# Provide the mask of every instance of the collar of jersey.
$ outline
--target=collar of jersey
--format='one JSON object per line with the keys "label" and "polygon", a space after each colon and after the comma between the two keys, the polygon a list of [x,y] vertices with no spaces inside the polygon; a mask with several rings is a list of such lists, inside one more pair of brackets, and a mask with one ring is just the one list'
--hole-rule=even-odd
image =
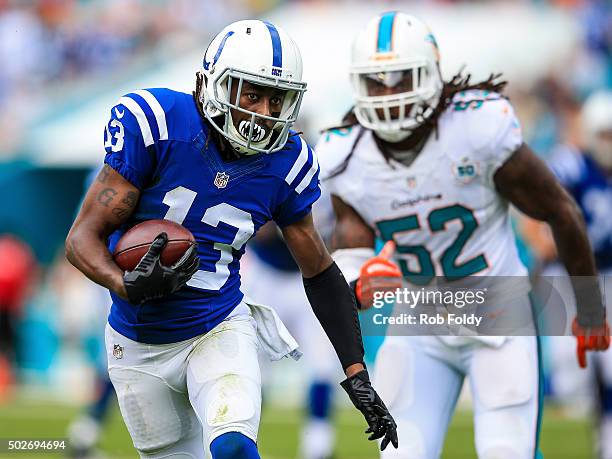
{"label": "collar of jersey", "polygon": [[[389,158],[393,168],[398,168],[401,170],[406,170],[414,173],[415,172],[427,173],[432,171],[439,167],[439,163],[445,154],[443,153],[445,145],[441,138],[436,139],[432,133],[426,144],[411,164],[407,165],[393,158]],[[431,142],[439,144],[435,151],[429,153],[429,155],[422,155]],[[373,139],[374,133],[370,130],[370,140],[372,144],[376,145],[374,138]],[[381,152],[378,152],[380,158],[377,158],[376,161],[386,162]],[[376,149],[379,148],[375,146]]]}
{"label": "collar of jersey", "polygon": [[250,155],[246,155],[229,162],[223,161],[219,152],[216,144],[212,138],[209,141],[207,146],[206,144],[207,138],[211,133],[201,130],[195,137],[192,142],[211,171],[213,177],[219,172],[223,172],[231,176],[226,189],[230,188],[240,183],[264,167],[268,160],[267,155],[263,154]]}

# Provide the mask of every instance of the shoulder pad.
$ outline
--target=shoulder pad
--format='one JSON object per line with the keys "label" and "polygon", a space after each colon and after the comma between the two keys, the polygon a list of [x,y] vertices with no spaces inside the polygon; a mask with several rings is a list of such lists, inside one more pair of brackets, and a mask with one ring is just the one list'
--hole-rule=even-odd
{"label": "shoulder pad", "polygon": [[129,93],[120,98],[117,104],[125,107],[135,118],[144,143],[147,147],[159,141],[188,137],[190,114],[195,108],[189,106],[190,95],[163,88],[137,90]]}
{"label": "shoulder pad", "polygon": [[345,128],[334,128],[323,132],[318,142],[315,147],[321,166],[321,175],[323,179],[339,166],[346,158],[350,154],[359,133],[363,129],[359,124]]}
{"label": "shoulder pad", "polygon": [[507,98],[498,93],[485,90],[469,90],[456,93],[450,105],[450,109],[454,111],[476,110],[482,107],[485,102],[493,101]]}
{"label": "shoulder pad", "polygon": [[302,137],[297,134],[292,132],[285,148],[274,154],[281,156],[273,161],[282,164],[278,170],[285,183],[299,194],[308,186],[312,178],[319,170],[319,165],[317,157],[312,149]]}
{"label": "shoulder pad", "polygon": [[522,139],[519,123],[515,115],[513,107],[506,98],[497,93],[485,91],[467,91],[458,94],[453,100],[445,115],[451,116],[455,122],[459,123],[461,131],[465,134],[466,138],[473,150],[478,151],[486,150],[495,156],[500,144],[508,143],[507,139]]}

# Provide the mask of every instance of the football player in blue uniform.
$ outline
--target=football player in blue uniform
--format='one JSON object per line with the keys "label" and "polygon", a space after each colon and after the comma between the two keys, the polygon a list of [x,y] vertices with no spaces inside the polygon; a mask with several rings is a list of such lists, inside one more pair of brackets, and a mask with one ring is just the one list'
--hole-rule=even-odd
{"label": "football player in blue uniform", "polygon": [[[612,208],[612,91],[599,91],[590,96],[585,103],[582,112],[582,124],[584,151],[570,145],[564,145],[557,148],[550,159],[550,165],[560,181],[575,199],[583,213],[597,268],[602,280],[607,308],[612,307],[612,220],[609,215]],[[596,381],[597,389],[594,393],[598,410],[599,450],[601,458],[612,459],[612,352],[599,353],[589,356],[590,370],[586,376],[574,372],[575,366],[566,364],[562,359],[566,354],[565,350],[567,342],[564,338],[554,338],[553,349],[558,364],[553,375],[553,386],[558,387],[561,394],[568,392],[567,388],[579,388],[584,386],[579,382],[588,375],[587,379]],[[578,354],[580,367],[587,367],[586,356]],[[575,395],[567,393],[569,397]]]}
{"label": "football player in blue uniform", "polygon": [[[320,195],[317,160],[309,146],[291,128],[297,117],[305,88],[300,53],[294,41],[282,30],[267,22],[248,20],[230,24],[213,39],[205,53],[193,95],[162,89],[137,90],[126,95],[113,107],[105,133],[106,163],[88,193],[66,241],[67,258],[87,276],[110,290],[113,302],[105,335],[110,377],[115,387],[122,415],[141,458],[259,458],[256,445],[261,399],[257,346],[262,346],[273,359],[296,354],[296,344],[271,308],[247,304],[240,289],[239,263],[246,243],[266,221],[275,220],[302,273],[308,299],[335,349],[347,377],[341,384],[367,421],[371,439],[383,438],[381,447],[398,443],[394,420],[371,385],[363,363],[363,349],[354,298],[340,270],[332,260],[313,225],[311,206]],[[111,252],[124,231],[141,221],[163,218],[177,222],[191,230],[198,244],[171,268],[160,263],[160,253],[167,241],[166,233],[159,234],[134,271],[124,273],[113,261]]]}
{"label": "football player in blue uniform", "polygon": [[612,220],[609,213],[612,208],[612,92],[603,91],[592,94],[587,100],[582,110],[582,118],[584,153],[575,147],[564,145],[554,151],[550,159],[550,164],[557,177],[575,199],[584,215],[598,271],[607,274],[612,272]]}

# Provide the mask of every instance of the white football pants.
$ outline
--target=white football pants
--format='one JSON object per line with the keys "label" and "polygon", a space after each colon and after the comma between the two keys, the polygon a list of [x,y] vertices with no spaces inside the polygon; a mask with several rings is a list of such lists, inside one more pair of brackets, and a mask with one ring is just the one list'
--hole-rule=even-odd
{"label": "white football pants", "polygon": [[210,457],[210,443],[217,437],[228,432],[239,432],[256,442],[260,417],[261,399],[260,371],[257,358],[258,344],[254,320],[242,303],[233,314],[208,333],[182,342],[160,345],[152,345],[133,341],[118,333],[107,324],[105,335],[109,374],[117,394],[121,412],[135,447],[142,458],[152,459],[169,458],[189,459]]}
{"label": "white football pants", "polygon": [[479,459],[533,459],[535,455],[539,423],[539,367],[537,338],[532,336],[509,337],[500,343],[484,343],[476,338],[421,336],[388,336],[379,350],[375,372],[375,386],[398,424],[399,450],[389,447],[380,455],[384,459],[438,459],[442,453],[443,443],[464,379],[468,375],[473,401],[476,451]]}

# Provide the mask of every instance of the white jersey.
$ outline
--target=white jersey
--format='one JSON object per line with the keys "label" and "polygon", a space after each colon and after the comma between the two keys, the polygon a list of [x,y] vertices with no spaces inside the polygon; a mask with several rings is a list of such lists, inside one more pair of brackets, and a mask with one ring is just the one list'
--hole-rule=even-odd
{"label": "white jersey", "polygon": [[[436,275],[456,279],[472,275],[483,276],[527,276],[527,271],[519,258],[509,216],[509,203],[497,192],[493,180],[494,173],[522,143],[521,129],[510,103],[498,94],[479,91],[469,91],[457,95],[450,106],[439,118],[438,135],[432,133],[423,149],[409,167],[391,159],[387,161],[377,146],[371,131],[363,131],[362,126],[326,132],[316,147],[321,169],[322,184],[330,194],[335,195],[353,208],[384,242],[393,239],[397,245],[397,256],[407,280],[416,280],[418,284],[425,284]],[[347,169],[334,176],[344,164]]]}

